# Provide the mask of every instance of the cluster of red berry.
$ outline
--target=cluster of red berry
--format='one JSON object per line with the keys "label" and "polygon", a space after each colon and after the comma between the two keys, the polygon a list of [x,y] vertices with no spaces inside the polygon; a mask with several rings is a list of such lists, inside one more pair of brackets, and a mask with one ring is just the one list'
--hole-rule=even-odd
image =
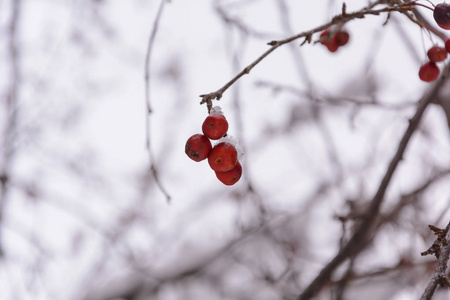
{"label": "cluster of red berry", "polygon": [[233,185],[238,182],[242,174],[242,167],[238,159],[238,151],[230,138],[225,138],[224,141],[219,141],[213,148],[210,140],[218,140],[226,136],[228,129],[228,123],[221,111],[219,107],[214,107],[211,111],[209,116],[204,120],[202,127],[203,134],[196,134],[190,137],[186,142],[185,151],[188,157],[197,162],[207,159],[210,166],[215,172],[217,178],[226,185]]}
{"label": "cluster of red berry", "polygon": [[[447,39],[445,43],[445,47],[435,46],[431,47],[427,52],[428,59],[430,60],[421,66],[419,72],[419,78],[426,82],[431,82],[437,79],[440,73],[440,70],[436,63],[444,61],[450,52],[450,39]],[[347,44],[349,40],[349,33],[341,28],[335,29],[328,28],[321,32],[319,42],[326,47],[331,52],[336,52],[338,48]],[[445,3],[441,3],[432,8],[425,6],[433,11],[433,16],[437,24],[443,29],[450,30],[450,4]]]}
{"label": "cluster of red berry", "polygon": [[343,46],[348,43],[349,39],[349,33],[343,30],[331,31],[330,32],[330,28],[326,28],[320,35],[320,37],[319,42],[327,47],[330,52],[335,52],[337,51],[339,47]]}
{"label": "cluster of red berry", "polygon": [[421,66],[419,70],[419,77],[422,81],[429,82],[436,80],[439,76],[440,70],[436,64],[438,62],[444,61],[447,57],[447,52],[450,52],[450,40],[447,40],[445,48],[437,46],[433,46],[427,51],[427,55],[430,61]]}
{"label": "cluster of red berry", "polygon": [[[421,66],[419,70],[419,78],[423,81],[427,82],[431,82],[437,79],[440,73],[440,70],[436,63],[444,61],[447,57],[450,52],[450,39],[447,39],[445,43],[445,47],[435,46],[431,47],[427,52],[427,54],[429,61]],[[433,16],[437,24],[442,28],[448,30],[450,29],[450,4],[442,3],[435,6],[433,10]]]}

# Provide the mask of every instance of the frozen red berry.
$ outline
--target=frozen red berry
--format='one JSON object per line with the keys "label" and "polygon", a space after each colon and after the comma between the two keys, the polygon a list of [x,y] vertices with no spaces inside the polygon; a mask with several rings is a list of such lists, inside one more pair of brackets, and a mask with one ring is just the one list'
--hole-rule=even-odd
{"label": "frozen red berry", "polygon": [[437,5],[436,5],[434,9],[433,16],[437,24],[442,28],[448,30],[450,29],[450,5],[446,3],[441,3]]}
{"label": "frozen red berry", "polygon": [[198,162],[203,160],[207,158],[212,148],[211,142],[210,141],[205,135],[201,134],[195,134],[188,139],[185,146],[185,153],[193,160]]}
{"label": "frozen red berry", "polygon": [[208,116],[205,120],[202,126],[202,130],[204,134],[204,135],[213,140],[216,140],[221,138],[227,133],[228,129],[228,123],[226,119],[223,115],[218,114],[215,114]]}
{"label": "frozen red berry", "polygon": [[225,172],[215,172],[217,177],[223,184],[228,185],[233,185],[238,182],[241,177],[242,173],[242,167],[241,165],[238,161],[233,169]]}
{"label": "frozen red berry", "polygon": [[427,55],[431,62],[440,62],[446,59],[447,57],[447,50],[444,48],[438,46],[434,46],[428,50]]}
{"label": "frozen red berry", "polygon": [[424,81],[426,82],[430,82],[435,80],[438,78],[440,71],[436,64],[432,62],[429,62],[423,65],[422,65],[419,71],[419,78]]}
{"label": "frozen red berry", "polygon": [[447,39],[445,43],[445,48],[448,53],[450,53],[450,39]]}
{"label": "frozen red berry", "polygon": [[232,169],[236,166],[237,162],[237,158],[238,156],[236,148],[231,144],[226,142],[222,142],[214,146],[209,154],[208,158],[208,162],[210,166],[214,171],[219,172],[224,172],[228,171]]}

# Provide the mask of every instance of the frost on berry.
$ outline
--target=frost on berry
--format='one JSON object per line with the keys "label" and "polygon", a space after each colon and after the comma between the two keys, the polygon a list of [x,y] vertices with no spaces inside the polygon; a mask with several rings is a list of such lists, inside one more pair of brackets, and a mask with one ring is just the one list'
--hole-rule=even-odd
{"label": "frost on berry", "polygon": [[214,146],[209,154],[208,158],[208,162],[210,166],[214,171],[219,172],[225,172],[230,170],[235,167],[238,159],[237,151],[233,145],[229,143],[225,142],[221,142]]}
{"label": "frost on berry", "polygon": [[212,108],[209,114],[212,115],[219,115],[224,116],[224,115],[220,106],[216,106],[212,107]]}
{"label": "frost on berry", "polygon": [[234,146],[237,152],[238,157],[238,161],[242,163],[244,160],[244,152],[242,146],[240,145],[238,140],[234,137],[230,135],[228,135],[218,140],[218,143],[225,142],[230,144]]}

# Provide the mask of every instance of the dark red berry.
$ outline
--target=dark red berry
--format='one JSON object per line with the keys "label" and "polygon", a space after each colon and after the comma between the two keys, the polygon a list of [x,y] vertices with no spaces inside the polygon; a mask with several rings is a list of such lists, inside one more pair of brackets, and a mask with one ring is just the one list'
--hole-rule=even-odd
{"label": "dark red berry", "polygon": [[338,47],[343,46],[348,43],[349,39],[349,34],[345,31],[338,31],[335,35],[334,40],[335,38],[335,42]]}
{"label": "dark red berry", "polygon": [[449,30],[450,28],[450,5],[449,5],[445,3],[441,3],[435,6],[433,16],[436,22],[441,28]]}
{"label": "dark red berry", "polygon": [[218,114],[214,114],[207,117],[204,122],[202,126],[202,130],[204,134],[204,135],[213,140],[216,140],[221,138],[227,133],[228,127],[228,123],[226,119],[223,115]]}
{"label": "dark red berry", "polygon": [[242,168],[241,163],[237,162],[235,167],[229,171],[223,172],[215,172],[217,177],[223,184],[228,185],[233,185],[238,182],[241,177],[242,173]]}
{"label": "dark red berry", "polygon": [[237,151],[235,147],[231,144],[226,142],[222,142],[214,146],[209,154],[208,158],[208,162],[210,166],[214,171],[219,172],[224,172],[228,171],[232,169],[236,166],[237,160]]}
{"label": "dark red berry", "polygon": [[332,41],[332,36],[328,36],[330,31],[328,27],[326,30],[325,28],[325,30],[321,32],[319,42],[320,40],[320,43],[325,45],[327,43]]}
{"label": "dark red berry", "polygon": [[327,49],[331,52],[336,52],[338,50],[338,46],[336,44],[332,43],[333,44],[328,44],[326,45]]}
{"label": "dark red berry", "polygon": [[319,38],[320,43],[326,46],[330,52],[334,52],[337,51],[338,47],[334,38],[335,37],[330,34],[330,30],[329,29],[325,29],[320,35],[320,40]]}
{"label": "dark red berry", "polygon": [[450,53],[450,39],[447,39],[445,43],[445,47],[447,52]]}
{"label": "dark red berry", "polygon": [[436,64],[432,62],[429,62],[423,65],[422,65],[419,71],[419,78],[424,81],[426,82],[430,82],[435,80],[438,78],[440,71]]}
{"label": "dark red berry", "polygon": [[193,160],[198,162],[203,160],[207,158],[212,148],[211,142],[210,141],[205,135],[201,134],[195,134],[188,139],[185,146],[185,152],[188,156],[190,158]]}
{"label": "dark red berry", "polygon": [[436,46],[434,46],[428,50],[427,55],[431,62],[440,62],[446,59],[447,57],[447,50],[444,48]]}
{"label": "dark red berry", "polygon": [[320,35],[320,40],[319,38],[320,43],[326,46],[330,52],[336,52],[340,46],[342,46],[348,43],[349,39],[349,34],[345,31],[338,31],[335,33],[330,33],[330,28],[326,28]]}

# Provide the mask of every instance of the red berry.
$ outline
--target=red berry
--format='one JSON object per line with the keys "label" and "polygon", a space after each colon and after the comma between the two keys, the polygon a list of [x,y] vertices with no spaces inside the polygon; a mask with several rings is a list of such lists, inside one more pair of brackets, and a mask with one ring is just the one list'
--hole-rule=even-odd
{"label": "red berry", "polygon": [[335,41],[334,36],[332,36],[331,37],[329,28],[326,28],[320,35],[320,40],[319,38],[320,43],[326,46],[330,52],[335,52],[338,48],[338,46]]}
{"label": "red berry", "polygon": [[436,22],[441,28],[449,30],[450,28],[450,5],[445,3],[441,3],[437,5],[436,5],[434,9],[433,16]]}
{"label": "red berry", "polygon": [[238,182],[242,174],[242,167],[241,165],[238,161],[233,169],[225,172],[215,172],[217,177],[223,184],[228,185],[233,185]]}
{"label": "red berry", "polygon": [[185,153],[193,160],[198,162],[203,160],[207,158],[212,148],[212,147],[211,143],[207,137],[202,134],[195,134],[188,139],[185,146]]}
{"label": "red berry", "polygon": [[426,82],[430,82],[436,80],[439,75],[440,71],[436,64],[432,62],[425,63],[427,64],[422,65],[419,71],[419,78],[424,81]]}
{"label": "red berry", "polygon": [[205,135],[209,138],[213,140],[216,140],[221,138],[227,133],[228,127],[228,123],[226,119],[223,115],[218,114],[214,114],[207,117],[204,122],[202,126],[202,130],[204,134]]}
{"label": "red berry", "polygon": [[335,42],[338,47],[343,46],[348,43],[349,39],[349,34],[345,31],[338,31],[335,35],[334,40],[335,38]]}
{"label": "red berry", "polygon": [[339,47],[345,45],[349,40],[349,34],[345,31],[339,31],[335,33],[332,35],[330,35],[330,30],[331,29],[327,28],[320,35],[320,40],[319,38],[320,43],[326,46],[330,52],[336,52]]}
{"label": "red berry", "polygon": [[450,39],[447,39],[445,43],[445,47],[447,52],[450,53]]}
{"label": "red berry", "polygon": [[436,46],[434,46],[428,50],[427,55],[429,58],[431,62],[439,62],[445,60],[447,57],[447,50],[444,48]]}
{"label": "red berry", "polygon": [[208,158],[208,162],[210,166],[214,171],[219,172],[224,172],[228,171],[232,169],[236,166],[237,160],[237,151],[235,147],[231,144],[226,142],[222,142],[214,146],[209,154]]}
{"label": "red berry", "polygon": [[325,45],[327,43],[332,41],[332,37],[331,36],[327,36],[329,35],[329,31],[330,31],[328,27],[326,30],[325,28],[325,30],[321,32],[319,42],[320,40],[320,43]]}
{"label": "red berry", "polygon": [[334,43],[329,43],[331,44],[326,44],[326,46],[330,52],[336,52],[338,48],[338,45]]}

